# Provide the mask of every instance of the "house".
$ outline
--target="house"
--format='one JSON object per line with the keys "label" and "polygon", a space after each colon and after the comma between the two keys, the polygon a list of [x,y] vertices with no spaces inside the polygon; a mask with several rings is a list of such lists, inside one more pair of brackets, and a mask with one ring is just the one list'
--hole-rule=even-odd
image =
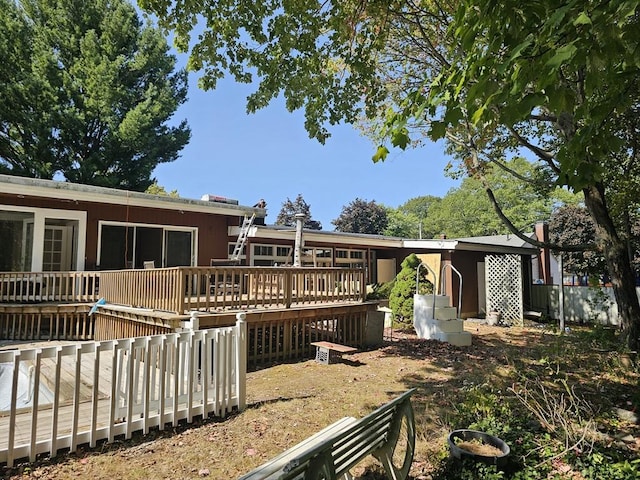
{"label": "house", "polygon": [[241,223],[243,218],[254,214],[263,219],[267,212],[263,209],[237,205],[235,201],[213,196],[198,200],[177,198],[55,181],[0,175],[0,260],[0,271],[65,271],[110,270],[129,268],[143,268],[146,262],[153,262],[154,267],[191,266],[209,266],[211,258],[228,258],[228,244],[236,241],[227,235],[230,228]]}
{"label": "house", "polygon": [[[520,272],[517,277],[511,276],[521,294],[519,316],[524,306],[529,303],[533,265],[537,263],[538,249],[514,235],[505,235],[452,239],[423,239],[419,240],[350,233],[303,230],[302,266],[320,267],[339,266],[367,269],[367,283],[382,283],[392,280],[398,272],[402,262],[410,253],[415,253],[434,270],[436,286],[452,296],[454,305],[458,305],[461,286],[455,270],[462,276],[464,284],[460,312],[462,318],[476,316],[487,312],[486,258],[514,258]],[[291,227],[253,225],[250,229],[242,258],[245,264],[253,266],[270,266],[291,264],[295,238],[295,229]],[[440,277],[443,267],[445,271],[443,282]],[[231,230],[238,234],[237,227]],[[454,267],[447,269],[444,265]]]}
{"label": "house", "polygon": [[[265,208],[242,206],[236,201],[213,195],[205,195],[199,200],[170,197],[55,181],[0,175],[0,271],[76,271],[138,269],[145,267],[208,266],[217,261],[228,261],[242,232],[246,219],[256,216],[247,231],[239,261],[246,266],[292,265],[297,230],[293,227],[264,225]],[[302,231],[301,266],[365,268],[367,283],[381,283],[394,279],[404,258],[411,253],[419,255],[433,270],[437,287],[450,294],[455,306],[460,302],[461,317],[475,316],[487,311],[487,258],[515,258],[517,275],[509,274],[522,293],[519,305],[526,304],[533,273],[531,259],[539,256],[536,248],[512,235],[451,239],[408,239],[371,235],[309,230]],[[504,276],[499,271],[489,276]],[[445,278],[439,279],[442,270]]]}

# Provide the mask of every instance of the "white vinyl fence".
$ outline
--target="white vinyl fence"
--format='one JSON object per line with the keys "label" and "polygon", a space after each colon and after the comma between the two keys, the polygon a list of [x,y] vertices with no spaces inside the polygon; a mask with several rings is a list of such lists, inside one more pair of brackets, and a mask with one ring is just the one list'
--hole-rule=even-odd
{"label": "white vinyl fence", "polygon": [[[612,287],[564,286],[564,312],[565,320],[574,322],[583,321],[589,323],[599,323],[605,325],[619,325],[619,319],[617,306]],[[532,289],[531,308],[541,312],[554,319],[560,318],[560,285],[534,285]],[[640,287],[636,287],[636,291],[640,299]]]}
{"label": "white vinyl fence", "polygon": [[145,435],[153,426],[163,430],[166,424],[176,425],[181,419],[191,423],[194,416],[223,416],[235,408],[241,410],[246,406],[246,324],[240,316],[235,326],[110,341],[81,343],[24,350],[0,351],[0,462],[12,466],[16,459],[27,458],[33,462],[38,454],[50,453],[54,457],[60,449],[76,450],[77,446],[85,443],[94,448],[100,439],[111,443],[119,434],[129,439],[134,431],[142,431]]}

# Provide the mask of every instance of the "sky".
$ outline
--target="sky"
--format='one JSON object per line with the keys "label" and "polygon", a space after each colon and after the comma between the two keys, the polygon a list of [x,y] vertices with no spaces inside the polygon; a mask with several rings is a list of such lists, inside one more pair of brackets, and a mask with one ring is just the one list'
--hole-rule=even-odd
{"label": "sky", "polygon": [[[304,112],[288,112],[280,100],[253,114],[246,114],[246,96],[253,91],[254,86],[235,83],[232,78],[220,80],[215,90],[203,91],[197,86],[198,72],[190,73],[188,100],[176,112],[172,121],[187,120],[192,134],[190,142],[182,151],[179,160],[157,166],[153,175],[167,191],[177,190],[180,197],[195,199],[210,194],[238,200],[240,205],[252,206],[263,198],[267,203],[266,224],[273,224],[287,198],[294,200],[300,193],[309,206],[312,218],[322,223],[323,230],[335,230],[331,222],[339,216],[343,208],[357,198],[395,208],[412,198],[427,195],[442,196],[460,183],[445,176],[444,169],[448,161],[441,144],[430,144],[414,150],[393,150],[384,162],[374,163],[371,159],[377,148],[353,126],[343,125],[329,129],[332,135],[323,145],[308,136],[304,128]],[[184,64],[185,55],[178,55],[180,64]]]}

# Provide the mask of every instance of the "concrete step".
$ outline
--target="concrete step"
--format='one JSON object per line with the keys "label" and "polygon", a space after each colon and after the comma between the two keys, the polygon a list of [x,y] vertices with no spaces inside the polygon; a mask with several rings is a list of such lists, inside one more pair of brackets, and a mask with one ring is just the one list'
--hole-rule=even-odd
{"label": "concrete step", "polygon": [[[435,295],[435,303],[436,307],[445,306],[449,306],[451,302],[450,301],[450,297],[446,295]],[[434,294],[426,294],[422,295],[414,295],[414,303],[418,296],[420,300],[425,302],[427,306],[432,307],[434,302]]]}
{"label": "concrete step", "polygon": [[419,338],[432,339],[438,339],[439,334],[456,333],[460,333],[464,332],[464,321],[461,319],[437,320],[430,319],[426,320],[425,319],[416,321],[414,318],[414,328]]}
{"label": "concrete step", "polygon": [[456,346],[468,346],[472,345],[472,336],[470,332],[465,331],[458,333],[442,333],[438,334],[437,339],[441,341],[449,343]]}
{"label": "concrete step", "polygon": [[[414,295],[414,318],[433,318],[433,313],[434,295]],[[443,307],[449,307],[450,304],[448,296],[435,296],[435,304],[436,308]]]}
{"label": "concrete step", "polygon": [[[452,320],[457,318],[457,307],[450,307],[435,307],[435,320]],[[431,310],[429,313],[432,314]]]}
{"label": "concrete step", "polygon": [[460,319],[454,319],[437,320],[433,321],[433,324],[436,328],[438,332],[451,333],[459,333],[464,331],[464,321]]}

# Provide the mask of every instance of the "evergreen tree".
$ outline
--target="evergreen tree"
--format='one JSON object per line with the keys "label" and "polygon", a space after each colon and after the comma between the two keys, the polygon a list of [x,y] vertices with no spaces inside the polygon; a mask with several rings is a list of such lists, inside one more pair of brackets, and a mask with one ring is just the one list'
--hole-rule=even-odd
{"label": "evergreen tree", "polygon": [[[389,298],[389,305],[395,318],[404,323],[411,323],[413,320],[413,297],[416,292],[416,285],[417,269],[421,262],[419,258],[415,254],[411,254],[405,258],[401,264],[401,270],[396,277]],[[428,271],[423,268],[420,273],[420,294],[427,294],[433,292],[433,283],[427,279]]]}
{"label": "evergreen tree", "polygon": [[168,124],[179,105],[186,101],[187,79],[185,71],[174,72],[176,57],[168,54],[169,46],[160,29],[142,25],[133,5],[124,0],[98,0],[90,2],[79,0],[0,0],[0,59],[5,67],[0,74],[0,90],[4,93],[0,106],[0,173],[51,179],[57,174],[72,182],[143,191],[153,183],[152,172],[159,163],[174,161],[191,136],[185,120],[173,127]]}
{"label": "evergreen tree", "polygon": [[312,219],[310,208],[310,205],[305,202],[301,194],[297,194],[296,200],[292,202],[289,198],[284,202],[275,222],[276,225],[290,226],[292,227],[296,226],[296,220],[295,215],[301,213],[305,214],[305,220],[302,228],[313,230],[322,230],[322,226],[320,222]]}

